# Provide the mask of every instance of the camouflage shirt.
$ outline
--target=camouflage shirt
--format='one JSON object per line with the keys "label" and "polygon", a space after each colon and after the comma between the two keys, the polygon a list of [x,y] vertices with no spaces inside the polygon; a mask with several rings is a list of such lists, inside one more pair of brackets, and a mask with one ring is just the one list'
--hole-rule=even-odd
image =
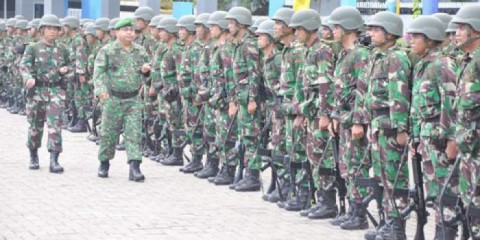
{"label": "camouflage shirt", "polygon": [[284,45],[284,47],[281,54],[282,58],[281,72],[280,79],[280,88],[279,95],[284,96],[284,102],[291,102],[293,98],[295,87],[299,73],[303,66],[305,49],[304,45],[297,42],[292,42],[292,43]]}
{"label": "camouflage shirt", "polygon": [[144,82],[145,80],[141,71],[142,65],[149,62],[149,58],[144,48],[139,45],[134,43],[127,49],[123,48],[121,44],[117,41],[116,41],[101,48],[95,60],[94,73],[93,79],[95,95],[99,95],[101,93],[108,93],[109,91],[124,92],[131,92],[138,91]]}
{"label": "camouflage shirt", "polygon": [[199,70],[200,58],[203,47],[198,40],[194,40],[190,45],[184,47],[183,51],[181,55],[181,62],[179,68],[179,73],[178,80],[179,84],[180,92],[185,99],[191,99],[197,91],[201,84],[201,79],[199,74]]}
{"label": "camouflage shirt", "polygon": [[235,48],[233,62],[233,75],[235,83],[235,99],[237,103],[244,105],[248,104],[248,102],[256,99],[258,95],[258,91],[261,83],[259,68],[260,61],[258,48],[256,40],[247,34],[246,34],[235,44]]}
{"label": "camouflage shirt", "polygon": [[74,65],[74,73],[82,75],[86,73],[87,62],[88,58],[87,53],[87,44],[83,37],[82,37],[80,33],[76,33],[72,38],[68,45],[70,51],[71,61]]}
{"label": "camouflage shirt", "polygon": [[474,52],[469,54],[465,54],[461,62],[460,67],[460,72],[459,77],[457,81],[456,108],[458,115],[458,121],[463,124],[463,123],[471,121],[476,121],[480,116],[480,52],[480,48],[477,48]]}

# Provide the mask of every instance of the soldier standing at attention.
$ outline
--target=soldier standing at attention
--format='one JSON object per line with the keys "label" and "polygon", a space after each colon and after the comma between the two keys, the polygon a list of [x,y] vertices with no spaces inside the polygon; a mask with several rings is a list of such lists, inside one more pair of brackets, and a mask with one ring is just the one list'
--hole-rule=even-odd
{"label": "soldier standing at attention", "polygon": [[61,26],[59,19],[53,15],[45,15],[41,20],[40,27],[43,37],[41,41],[28,45],[20,64],[21,74],[28,92],[27,105],[27,120],[29,124],[27,146],[30,151],[30,164],[29,168],[33,170],[39,169],[38,148],[40,148],[43,134],[43,127],[45,122],[47,123],[48,133],[48,143],[47,147],[50,154],[50,172],[55,173],[62,173],[64,169],[59,165],[58,160],[59,153],[62,152],[62,144],[61,129],[63,113],[63,108],[66,95],[66,91],[64,87],[64,76],[69,70],[70,60],[68,50],[63,46],[56,42]]}
{"label": "soldier standing at attention", "polygon": [[141,124],[143,105],[139,92],[145,80],[144,76],[149,74],[150,70],[148,55],[143,47],[133,42],[135,38],[135,31],[131,18],[123,18],[115,25],[117,37],[116,41],[102,48],[96,57],[94,71],[94,93],[102,102],[102,122],[100,134],[101,138],[98,158],[100,161],[98,176],[104,178],[108,177],[109,164],[109,160],[113,159],[115,152],[115,146],[118,141],[121,130],[124,129],[126,151],[130,168],[129,180],[134,181],[143,181],[145,178],[141,172],[139,167],[142,160],[141,145]]}

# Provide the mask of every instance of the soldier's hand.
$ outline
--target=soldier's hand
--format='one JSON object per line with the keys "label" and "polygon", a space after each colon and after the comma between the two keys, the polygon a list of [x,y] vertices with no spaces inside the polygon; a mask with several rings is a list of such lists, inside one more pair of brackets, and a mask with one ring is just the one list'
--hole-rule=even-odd
{"label": "soldier's hand", "polygon": [[257,105],[255,101],[249,101],[248,106],[248,112],[251,116],[252,115],[254,114],[256,109],[257,109]]}
{"label": "soldier's hand", "polygon": [[229,104],[229,108],[228,113],[230,118],[232,118],[235,114],[237,111],[237,107],[235,103],[231,102]]}
{"label": "soldier's hand", "polygon": [[355,139],[361,139],[359,138],[363,137],[364,133],[364,127],[362,125],[356,124],[354,125],[353,125],[351,130],[352,134],[352,138]]}
{"label": "soldier's hand", "polygon": [[149,89],[149,93],[148,93],[150,97],[154,97],[156,94],[155,88],[154,87],[150,87]]}
{"label": "soldier's hand", "polygon": [[330,124],[330,118],[327,116],[322,115],[319,120],[319,126],[320,130],[325,131],[326,129],[327,131]]}
{"label": "soldier's hand", "polygon": [[452,140],[448,140],[447,143],[446,147],[445,152],[447,156],[448,160],[453,161],[451,160],[455,160],[458,154],[458,148],[456,142]]}
{"label": "soldier's hand", "polygon": [[400,132],[402,133],[397,133],[396,139],[398,144],[402,146],[405,146],[406,142],[407,144],[408,138],[408,134],[405,132]]}
{"label": "soldier's hand", "polygon": [[61,67],[59,70],[60,73],[62,74],[66,74],[68,71],[68,67],[64,66],[65,67]]}
{"label": "soldier's hand", "polygon": [[79,75],[79,82],[83,84],[86,83],[86,79],[84,75]]}
{"label": "soldier's hand", "polygon": [[28,80],[27,81],[25,84],[25,85],[27,89],[32,89],[30,88],[34,87],[35,83],[35,79],[32,78]]}
{"label": "soldier's hand", "polygon": [[146,63],[142,66],[141,71],[141,72],[145,74],[151,71],[149,70],[151,69],[149,64],[147,63]]}
{"label": "soldier's hand", "polygon": [[108,98],[109,96],[109,94],[107,93],[100,93],[98,96],[98,97],[100,100],[104,100]]}

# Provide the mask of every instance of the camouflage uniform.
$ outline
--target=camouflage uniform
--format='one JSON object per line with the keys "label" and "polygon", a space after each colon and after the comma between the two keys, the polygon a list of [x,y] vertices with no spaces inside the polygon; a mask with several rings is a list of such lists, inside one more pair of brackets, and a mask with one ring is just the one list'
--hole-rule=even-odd
{"label": "camouflage uniform", "polygon": [[84,75],[85,77],[88,58],[87,51],[87,46],[86,42],[83,38],[80,33],[76,33],[73,37],[69,45],[70,49],[71,59],[72,63],[74,63],[74,71],[70,77],[73,84],[73,88],[74,92],[73,96],[75,101],[75,105],[77,109],[77,115],[78,119],[82,121],[86,119],[86,109],[89,104],[89,98],[91,95],[91,90],[88,82],[82,83],[79,82],[79,76]]}
{"label": "camouflage uniform", "polygon": [[109,97],[102,102],[102,122],[100,134],[101,138],[98,159],[101,161],[107,161],[114,158],[115,150],[115,145],[117,144],[121,129],[123,128],[125,133],[125,145],[129,162],[133,160],[138,161],[142,161],[141,146],[141,117],[143,109],[143,105],[138,93],[145,79],[140,73],[142,65],[149,62],[149,58],[143,47],[133,43],[127,51],[122,47],[118,41],[116,41],[103,47],[98,54],[95,60],[94,75],[94,91],[96,96],[102,93],[108,93]]}

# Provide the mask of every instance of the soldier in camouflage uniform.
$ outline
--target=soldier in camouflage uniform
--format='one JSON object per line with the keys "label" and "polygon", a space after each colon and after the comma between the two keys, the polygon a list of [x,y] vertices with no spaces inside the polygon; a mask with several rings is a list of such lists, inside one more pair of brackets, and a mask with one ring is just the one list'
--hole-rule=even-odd
{"label": "soldier in camouflage uniform", "polygon": [[0,108],[7,108],[8,106],[8,94],[7,96],[8,88],[6,74],[7,74],[5,62],[6,46],[6,25],[5,21],[1,20],[0,21]]}
{"label": "soldier in camouflage uniform", "polygon": [[[227,161],[234,156],[232,142],[235,142],[237,135],[236,119],[228,117],[227,94],[233,87],[233,68],[232,61],[234,48],[232,43],[229,38],[228,27],[228,22],[226,19],[227,12],[223,11],[215,11],[209,18],[207,22],[212,39],[210,53],[207,65],[209,76],[205,76],[206,86],[200,89],[198,98],[208,107],[206,111],[210,109],[214,114],[211,119],[205,118],[205,127],[209,121],[214,122],[214,127],[213,131],[209,129],[204,131],[205,137],[209,145],[209,151],[207,155],[207,161],[202,171],[195,173],[195,176],[202,179],[207,178],[216,185],[227,185],[233,183],[233,176],[237,162]],[[219,173],[219,161],[222,161],[222,169]]]}
{"label": "soldier in camouflage uniform", "polygon": [[167,157],[159,160],[163,165],[172,166],[183,166],[183,147],[186,139],[178,134],[173,134],[183,128],[183,115],[181,101],[178,84],[177,73],[179,72],[181,59],[181,54],[183,47],[177,38],[178,31],[177,20],[172,17],[166,17],[161,20],[157,26],[160,30],[160,36],[164,44],[164,48],[160,50],[157,62],[161,61],[158,66],[159,74],[152,80],[152,84],[160,96],[159,109],[165,108],[166,119],[168,123],[168,128],[173,135],[171,140],[172,150],[171,154]]}
{"label": "soldier in camouflage uniform", "polygon": [[237,111],[238,136],[244,149],[244,159],[239,159],[245,163],[246,172],[244,178],[238,182],[234,182],[233,188],[237,191],[259,191],[261,186],[259,170],[261,166],[261,160],[256,151],[259,141],[261,114],[261,103],[259,97],[259,91],[261,83],[259,68],[259,53],[256,41],[248,33],[247,27],[252,25],[252,18],[250,10],[242,7],[235,7],[230,9],[226,17],[229,22],[228,26],[235,48],[233,62],[233,79],[236,86],[227,94],[229,105],[229,117],[233,117]]}
{"label": "soldier in camouflage uniform", "polygon": [[190,144],[190,149],[192,158],[189,164],[179,169],[181,172],[190,173],[201,170],[203,167],[201,162],[204,150],[202,131],[203,122],[204,108],[194,102],[194,98],[200,85],[199,65],[202,46],[195,36],[196,28],[194,23],[196,19],[194,15],[184,15],[178,21],[177,26],[179,29],[179,40],[185,44],[182,52],[178,75],[178,85],[181,101],[183,116],[183,127],[186,139]]}
{"label": "soldier in camouflage uniform", "polygon": [[111,19],[111,20],[109,24],[109,28],[108,26],[110,36],[112,40],[112,41],[116,40],[116,31],[115,26],[116,24],[119,20],[119,18],[115,18]]}
{"label": "soldier in camouflage uniform", "polygon": [[40,19],[33,19],[29,24],[29,28],[28,33],[33,42],[35,42],[39,41],[41,37],[41,33],[38,29],[39,23],[40,23]]}
{"label": "soldier in camouflage uniform", "polygon": [[152,57],[155,44],[155,41],[150,32],[150,28],[148,26],[151,20],[154,16],[155,15],[153,11],[150,7],[145,6],[137,8],[134,14],[136,28],[137,27],[141,33],[137,35],[136,43],[144,47],[149,55],[150,57],[151,55]]}
{"label": "soldier in camouflage uniform", "polygon": [[[203,165],[201,161],[204,153],[210,149],[207,141],[204,140],[207,135],[215,137],[215,129],[214,114],[211,108],[202,99],[199,94],[210,82],[210,75],[208,63],[209,63],[211,50],[210,33],[206,24],[211,14],[204,13],[197,16],[194,22],[195,26],[196,38],[195,42],[198,44],[199,58],[197,65],[190,63],[193,67],[191,89],[192,97],[192,104],[197,107],[200,111],[197,122],[193,127],[196,131],[192,131],[192,140],[193,144],[191,147],[201,143],[202,147],[202,154],[198,162],[191,161],[186,167],[182,169],[184,173],[192,173],[200,171],[203,169]],[[189,57],[192,58],[194,54]],[[204,108],[202,113],[202,108]]]}
{"label": "soldier in camouflage uniform", "polygon": [[333,25],[329,23],[329,18],[325,18],[324,22],[323,20],[322,23],[322,36],[321,34],[322,39],[331,41],[334,40],[333,37]]}
{"label": "soldier in camouflage uniform", "polygon": [[64,86],[65,74],[71,69],[69,54],[68,50],[62,45],[60,45],[55,41],[58,35],[61,25],[57,17],[53,15],[46,15],[41,18],[40,27],[43,34],[43,39],[39,42],[28,45],[20,64],[21,74],[25,85],[28,90],[27,115],[27,120],[29,124],[27,146],[30,152],[30,164],[29,168],[33,170],[39,169],[38,148],[40,148],[43,134],[43,127],[46,121],[48,132],[48,141],[47,148],[50,153],[50,172],[55,173],[63,173],[63,167],[59,165],[58,161],[59,153],[63,150],[62,145],[61,128],[64,103],[66,95]]}
{"label": "soldier in camouflage uniform", "polygon": [[[460,171],[459,190],[465,207],[471,205],[480,209],[479,173],[480,171],[480,158],[478,150],[480,148],[479,141],[480,125],[479,120],[480,96],[478,91],[480,84],[480,28],[478,11],[480,11],[480,5],[476,4],[472,4],[464,6],[460,9],[452,20],[453,23],[458,24],[456,35],[456,39],[458,46],[465,54],[459,67],[459,74],[456,87],[455,110],[457,117],[456,127],[455,132],[456,142],[460,151]],[[470,218],[469,224],[472,230],[472,239],[480,239],[480,216],[474,216]]]}
{"label": "soldier in camouflage uniform", "polygon": [[365,66],[367,63],[368,51],[358,44],[358,38],[361,32],[363,25],[363,20],[360,13],[357,9],[350,7],[339,7],[332,12],[329,19],[329,23],[333,25],[333,29],[334,39],[342,44],[343,48],[338,55],[338,59],[336,63],[334,78],[334,110],[331,115],[333,119],[332,124],[332,132],[339,135],[339,142],[340,172],[347,184],[347,196],[354,210],[350,216],[343,219],[344,220],[340,225],[341,229],[350,230],[364,229],[368,228],[368,222],[366,218],[366,207],[362,202],[363,198],[367,195],[367,189],[356,185],[356,178],[365,178],[369,176],[370,162],[367,152],[368,141],[366,137],[366,124],[365,115],[363,109],[363,99],[365,96],[366,87],[365,76]]}
{"label": "soldier in camouflage uniform", "polygon": [[101,49],[95,60],[94,74],[93,78],[94,82],[94,93],[102,102],[102,124],[100,133],[101,137],[98,159],[100,160],[100,164],[98,176],[103,178],[108,177],[109,161],[114,158],[115,150],[115,145],[118,141],[121,129],[123,128],[125,133],[125,144],[128,160],[130,165],[129,180],[134,181],[144,181],[145,177],[140,170],[140,164],[142,160],[141,147],[141,123],[142,113],[144,106],[140,97],[140,90],[145,81],[145,76],[150,73],[149,58],[143,47],[133,42],[135,35],[132,19],[128,18],[123,18],[116,24],[117,36],[117,40]]}
{"label": "soldier in camouflage uniform", "polygon": [[[365,111],[369,116],[369,131],[371,142],[371,159],[374,170],[374,181],[379,181],[384,186],[383,201],[389,223],[376,231],[367,233],[365,239],[375,239],[376,235],[397,233],[398,239],[405,239],[404,226],[405,222],[400,219],[399,213],[395,206],[401,207],[406,205],[408,200],[404,194],[408,188],[408,170],[406,148],[408,121],[410,106],[410,87],[411,65],[407,54],[395,43],[403,34],[403,23],[400,17],[390,12],[378,12],[367,24],[374,48],[366,68],[367,92],[364,102]],[[398,169],[403,161],[402,169]],[[397,199],[391,199],[394,194]]]}
{"label": "soldier in camouflage uniform", "polygon": [[14,88],[12,80],[12,71],[13,67],[12,52],[12,47],[15,31],[14,27],[17,19],[11,18],[6,21],[6,27],[7,33],[5,39],[5,51],[3,61],[4,66],[6,73],[5,77],[5,81],[7,88],[7,94],[8,102],[7,111],[11,112],[15,105],[14,96]]}
{"label": "soldier in camouflage uniform", "polygon": [[[431,16],[423,16],[416,19],[410,26],[408,31],[412,36],[412,51],[423,58],[414,67],[413,79],[411,119],[412,123],[411,129],[414,140],[413,147],[416,147],[415,141],[421,144],[416,150],[421,152],[423,160],[423,168],[427,198],[434,199],[440,196],[440,191],[445,184],[449,173],[455,170],[451,164],[455,160],[457,153],[456,145],[454,140],[455,122],[455,113],[452,108],[455,97],[456,83],[456,67],[454,61],[443,53],[442,43],[445,38],[446,25],[436,18]],[[457,222],[451,222],[455,215],[455,204],[443,203],[444,217],[443,221],[440,212],[440,203],[437,199],[434,203],[436,228],[435,239],[455,239],[457,232]],[[458,184],[458,177],[454,177],[451,184],[447,185],[445,195],[456,196]]]}
{"label": "soldier in camouflage uniform", "polygon": [[76,116],[74,115],[69,127],[68,130],[72,132],[87,132],[86,109],[89,104],[89,97],[91,94],[90,88],[85,75],[86,74],[87,60],[87,45],[80,32],[80,26],[79,19],[73,16],[69,16],[64,19],[63,25],[65,33],[68,39],[66,44],[70,51],[71,61],[74,65],[75,71],[72,71],[69,76],[69,84],[67,88],[67,101],[69,100],[68,95],[73,98],[76,111]]}
{"label": "soldier in camouflage uniform", "polygon": [[23,81],[20,74],[18,66],[19,66],[25,47],[30,41],[27,32],[28,21],[24,20],[18,20],[15,25],[16,35],[17,40],[15,41],[14,52],[13,51],[14,67],[12,72],[13,74],[13,80],[15,87],[15,101],[17,104],[17,109],[16,109],[10,113],[17,113],[20,115],[25,115],[26,102],[25,93],[23,86]]}

